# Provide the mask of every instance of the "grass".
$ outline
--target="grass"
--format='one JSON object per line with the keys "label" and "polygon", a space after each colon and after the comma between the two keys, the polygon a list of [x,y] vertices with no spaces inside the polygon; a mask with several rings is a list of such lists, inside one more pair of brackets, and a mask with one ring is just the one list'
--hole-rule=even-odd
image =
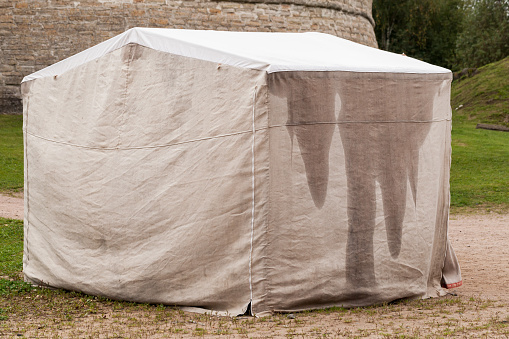
{"label": "grass", "polygon": [[474,76],[461,79],[453,83],[451,94],[451,104],[453,108],[452,155],[451,182],[451,208],[453,212],[476,211],[495,211],[508,213],[509,209],[509,133],[505,132],[476,129],[477,123],[485,123],[509,126],[509,57],[502,60],[480,68]]}
{"label": "grass", "polygon": [[469,122],[472,123],[486,123],[502,125],[509,127],[509,57],[478,69],[475,75],[458,80],[453,83],[451,94],[451,104],[454,111],[454,122],[459,123]]}
{"label": "grass", "polygon": [[23,153],[22,116],[18,115],[6,115],[0,114],[0,192],[21,191],[23,187]]}
{"label": "grass", "polygon": [[[23,222],[19,220],[7,219],[0,217],[0,277],[8,278],[12,279],[19,278],[22,270],[23,237]],[[2,294],[2,287],[0,284],[0,294]]]}
{"label": "grass", "polygon": [[475,124],[466,122],[453,124],[452,141],[452,159],[450,183],[451,187],[451,212],[474,211],[488,211],[507,212],[509,208],[509,133],[504,132],[475,129]]}
{"label": "grass", "polygon": [[477,298],[448,297],[439,299],[405,301],[363,308],[322,310],[297,313],[290,316],[278,313],[259,318],[236,318],[187,313],[171,306],[140,304],[111,300],[61,290],[31,289],[9,294],[0,298],[0,337],[22,337],[58,338],[62,337],[77,338],[154,338],[175,337],[243,337],[334,338],[343,337],[432,338],[453,336],[502,337],[509,335],[509,329],[504,312],[507,306]]}

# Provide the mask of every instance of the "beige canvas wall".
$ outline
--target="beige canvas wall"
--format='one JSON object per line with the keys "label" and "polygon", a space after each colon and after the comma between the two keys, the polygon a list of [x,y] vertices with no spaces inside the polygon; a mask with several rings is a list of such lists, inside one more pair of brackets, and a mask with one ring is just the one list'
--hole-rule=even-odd
{"label": "beige canvas wall", "polygon": [[[135,45],[130,45],[55,78],[44,78],[25,84],[26,207],[24,273],[29,280],[64,288],[121,299],[193,306],[240,313],[250,301],[250,256],[252,224],[253,111],[256,126],[266,125],[267,112],[264,108],[265,96],[255,97],[256,92],[263,93],[264,75],[259,72],[229,67],[154,51]],[[267,130],[261,130],[254,139],[258,177],[264,179],[267,166]],[[254,219],[258,225],[263,223],[266,194],[266,180],[260,180],[257,184]]]}
{"label": "beige canvas wall", "polygon": [[274,310],[295,310],[328,305],[366,305],[408,296],[423,296],[438,293],[445,251],[448,208],[448,184],[451,118],[449,103],[450,75],[326,72],[288,72],[271,74],[269,78],[270,172],[270,209],[268,234],[271,240],[266,249],[267,273],[267,305]]}
{"label": "beige canvas wall", "polygon": [[[25,237],[24,270],[27,281],[120,299],[197,307],[234,314],[243,312],[252,298],[253,313],[282,310],[286,311],[338,305],[347,306],[365,305],[402,298],[438,295],[446,253],[450,148],[450,75],[331,72],[286,72],[269,74],[159,52],[136,45],[129,45],[56,77],[42,78],[24,83],[25,179]],[[449,257],[452,280],[457,279],[455,258]]]}

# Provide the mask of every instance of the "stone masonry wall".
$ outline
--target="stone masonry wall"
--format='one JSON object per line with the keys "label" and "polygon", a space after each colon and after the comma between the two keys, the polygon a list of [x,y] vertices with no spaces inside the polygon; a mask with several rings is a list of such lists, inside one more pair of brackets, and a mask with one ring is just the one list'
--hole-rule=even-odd
{"label": "stone masonry wall", "polygon": [[376,47],[374,24],[371,14],[371,0],[218,0],[214,1],[200,0],[88,0],[74,1],[52,0],[0,0],[0,113],[10,112],[21,113],[20,83],[23,77],[134,27],[157,27],[191,29],[204,29],[246,31],[284,31],[293,32],[316,31],[332,34],[367,45]]}

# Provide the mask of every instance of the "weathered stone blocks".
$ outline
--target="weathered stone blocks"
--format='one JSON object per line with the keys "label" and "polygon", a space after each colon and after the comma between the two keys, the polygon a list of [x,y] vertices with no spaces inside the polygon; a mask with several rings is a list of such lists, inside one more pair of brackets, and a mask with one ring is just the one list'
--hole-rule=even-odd
{"label": "weathered stone blocks", "polygon": [[1,1],[0,6],[0,112],[21,112],[21,98],[19,84],[24,76],[61,60],[118,34],[132,27],[159,27],[189,29],[204,29],[250,31],[285,31],[292,32],[317,31],[332,34],[370,46],[376,46],[371,13],[372,0],[219,0],[215,1],[199,0],[90,0],[73,1],[53,0],[19,0],[17,1]]}

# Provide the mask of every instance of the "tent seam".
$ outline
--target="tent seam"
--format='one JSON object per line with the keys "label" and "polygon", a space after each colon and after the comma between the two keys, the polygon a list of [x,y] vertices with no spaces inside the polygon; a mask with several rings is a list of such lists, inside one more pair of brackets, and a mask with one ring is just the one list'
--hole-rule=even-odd
{"label": "tent seam", "polygon": [[120,146],[121,140],[121,130],[123,125],[124,127],[126,118],[125,119],[127,108],[128,87],[129,77],[129,73],[133,48],[132,48],[131,44],[127,44],[128,51],[127,62],[126,75],[125,80],[123,104],[123,108],[121,117],[121,121],[117,130],[118,134],[118,139],[116,147]]}
{"label": "tent seam", "polygon": [[282,124],[269,126],[269,128],[278,127],[290,127],[308,125],[328,125],[357,124],[369,124],[378,123],[382,124],[389,123],[431,123],[436,122],[451,121],[451,118],[442,118],[444,119],[421,120],[393,120],[389,121],[379,120],[372,120],[346,121],[319,122],[310,122],[288,123]]}
{"label": "tent seam", "polygon": [[[215,139],[243,134],[253,133],[251,129],[247,131],[242,131],[219,135],[189,140],[173,143],[164,144],[160,145],[144,146],[120,147],[98,147],[82,145],[63,141],[60,141],[44,137],[27,131],[27,134],[37,138],[52,142],[80,148],[103,150],[123,150],[146,149],[168,147],[190,143]],[[445,119],[422,121],[407,121],[403,120],[399,121],[356,121],[334,122],[315,122],[309,123],[287,124],[282,124],[259,128],[255,128],[256,132],[272,128],[276,128],[290,126],[315,125],[332,124],[332,125],[349,124],[360,124],[389,123],[429,123],[451,121],[451,118],[443,118]]]}
{"label": "tent seam", "polygon": [[[272,204],[271,199],[271,176],[270,172],[271,164],[270,160],[271,152],[271,142],[270,133],[268,133],[268,149],[269,157],[268,161],[267,178],[269,188],[268,189],[268,195],[267,199],[268,203],[268,210],[267,214],[265,238],[270,239],[268,235],[270,231],[270,220]],[[264,255],[264,268],[265,276],[264,275],[265,302],[268,308],[271,309],[269,302],[270,298],[269,296],[270,292],[268,274],[267,260],[267,256]],[[265,92],[265,106],[267,110],[267,125],[266,129],[269,130],[270,128],[270,113],[269,96],[269,92],[268,87]],[[264,254],[268,245],[268,240],[266,242],[264,250]],[[265,84],[269,83],[268,82],[268,72],[265,80]]]}
{"label": "tent seam", "polygon": [[255,86],[253,97],[252,122],[252,141],[251,150],[252,156],[251,160],[252,182],[252,193],[251,228],[250,243],[249,266],[249,277],[250,293],[250,297],[251,311],[253,308],[253,299],[252,276],[252,265],[253,243],[254,232],[255,212],[255,133],[256,135],[255,120],[256,96],[258,86]]}
{"label": "tent seam", "polygon": [[26,165],[25,170],[27,179],[25,183],[26,187],[26,194],[24,194],[24,198],[26,199],[26,203],[27,207],[25,212],[24,210],[24,219],[26,219],[26,235],[24,236],[25,240],[26,252],[26,266],[28,266],[30,255],[28,243],[29,227],[30,227],[29,218],[29,189],[28,170],[29,166],[28,165],[28,154],[27,149],[28,140],[27,135],[29,134],[28,130],[29,104],[29,96],[27,93],[26,98],[26,124],[24,130],[25,134],[24,141],[24,152],[26,160]]}
{"label": "tent seam", "polygon": [[[195,142],[211,140],[226,137],[244,134],[252,133],[252,129],[248,131],[243,131],[220,135],[189,140],[173,143],[164,144],[160,145],[146,146],[120,147],[98,147],[81,145],[67,142],[63,141],[59,141],[48,138],[38,135],[31,133],[27,133],[34,137],[51,142],[70,146],[89,149],[105,150],[109,151],[118,150],[124,151],[123,150],[148,149],[159,148],[175,146]],[[260,128],[255,130],[258,131],[265,129],[266,128]]]}

